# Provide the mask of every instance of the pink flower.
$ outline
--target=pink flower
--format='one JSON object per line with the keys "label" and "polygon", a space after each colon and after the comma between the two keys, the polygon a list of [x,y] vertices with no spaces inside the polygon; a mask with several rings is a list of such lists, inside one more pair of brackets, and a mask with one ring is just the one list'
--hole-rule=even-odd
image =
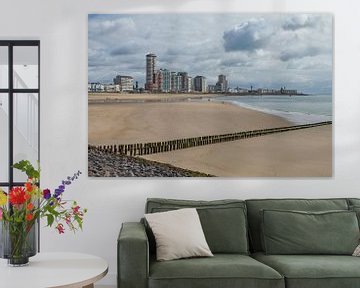
{"label": "pink flower", "polygon": [[74,215],[79,214],[79,212],[80,206],[74,206],[76,207],[72,207],[73,213]]}
{"label": "pink flower", "polygon": [[65,221],[68,226],[71,222],[71,215],[69,214],[67,214],[65,218]]}
{"label": "pink flower", "polygon": [[2,220],[3,216],[3,212],[1,207],[0,209],[0,220]]}
{"label": "pink flower", "polygon": [[63,224],[59,223],[55,228],[57,229],[59,234],[63,234],[65,230],[63,226]]}

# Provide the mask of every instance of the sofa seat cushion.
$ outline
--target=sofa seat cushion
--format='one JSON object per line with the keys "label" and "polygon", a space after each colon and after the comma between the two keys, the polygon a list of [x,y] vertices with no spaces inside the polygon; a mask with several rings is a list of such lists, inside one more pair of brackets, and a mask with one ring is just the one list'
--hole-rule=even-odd
{"label": "sofa seat cushion", "polygon": [[285,277],[286,288],[316,288],[320,287],[335,288],[356,288],[360,287],[360,257],[337,255],[266,255],[263,253],[254,253],[251,257],[273,268]]}
{"label": "sofa seat cushion", "polygon": [[161,262],[154,261],[154,259],[150,261],[149,276],[149,288],[160,288],[164,287],[179,288],[210,288],[214,287],[231,288],[239,287],[276,288],[285,288],[284,278],[278,272],[246,255],[226,254],[215,254],[212,258],[195,258]]}

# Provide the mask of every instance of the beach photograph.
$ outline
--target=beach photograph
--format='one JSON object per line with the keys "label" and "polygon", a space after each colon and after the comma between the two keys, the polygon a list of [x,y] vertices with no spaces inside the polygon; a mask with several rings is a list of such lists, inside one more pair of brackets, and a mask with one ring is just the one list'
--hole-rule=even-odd
{"label": "beach photograph", "polygon": [[333,19],[331,14],[292,13],[286,14],[253,14],[164,13],[160,14],[89,14],[88,19],[88,177],[333,177],[332,123],[333,113]]}

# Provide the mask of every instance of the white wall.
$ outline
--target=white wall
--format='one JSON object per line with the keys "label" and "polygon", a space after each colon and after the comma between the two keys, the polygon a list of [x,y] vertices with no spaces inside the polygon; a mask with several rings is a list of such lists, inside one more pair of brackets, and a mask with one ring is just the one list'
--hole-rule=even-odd
{"label": "white wall", "polygon": [[[41,247],[43,251],[75,251],[95,254],[103,257],[109,262],[110,268],[109,275],[101,283],[115,285],[116,277],[116,240],[122,221],[137,221],[143,214],[145,199],[151,197],[185,198],[198,199],[237,198],[288,197],[360,197],[360,126],[360,90],[359,86],[360,40],[358,29],[360,25],[360,0],[304,0],[300,1],[288,0],[221,0],[184,0],[180,1],[140,0],[1,0],[0,9],[0,39],[41,39],[41,157],[43,186],[54,187],[64,177],[80,168],[84,173],[80,180],[67,191],[67,196],[76,199],[90,210],[86,217],[84,231],[74,236],[70,233],[60,236],[46,228],[42,229],[42,240]],[[208,12],[331,12],[335,15],[334,112],[334,176],[330,179],[269,179],[264,178],[216,179],[91,179],[86,176],[87,172],[87,13],[181,12],[203,11]]]}

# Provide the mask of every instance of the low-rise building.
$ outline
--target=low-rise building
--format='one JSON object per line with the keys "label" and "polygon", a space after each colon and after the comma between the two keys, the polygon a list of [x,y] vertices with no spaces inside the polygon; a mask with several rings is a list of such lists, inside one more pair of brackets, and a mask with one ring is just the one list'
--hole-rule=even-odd
{"label": "low-rise building", "polygon": [[280,94],[292,95],[296,95],[298,93],[297,90],[285,89],[285,87],[283,88],[281,88],[280,92],[282,93]]}
{"label": "low-rise building", "polygon": [[116,84],[105,84],[104,87],[104,91],[109,93],[111,92],[113,93],[120,92],[120,85]]}
{"label": "low-rise building", "polygon": [[100,83],[96,82],[97,83],[93,82],[92,83],[88,83],[88,91],[91,92],[104,92],[105,90],[104,85]]}
{"label": "low-rise building", "polygon": [[130,76],[118,75],[113,79],[113,81],[115,85],[119,85],[120,89],[120,91],[133,91],[134,86],[134,82],[133,77]]}

